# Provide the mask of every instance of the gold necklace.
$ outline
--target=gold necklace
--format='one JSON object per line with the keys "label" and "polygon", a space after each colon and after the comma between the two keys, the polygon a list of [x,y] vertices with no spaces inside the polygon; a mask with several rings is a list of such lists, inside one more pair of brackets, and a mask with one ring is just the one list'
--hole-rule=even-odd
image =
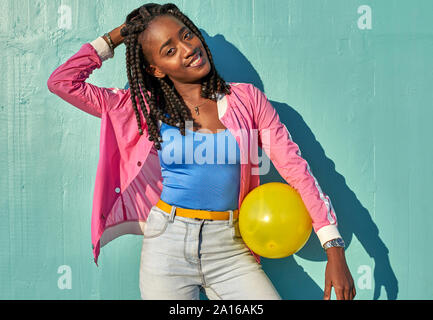
{"label": "gold necklace", "polygon": [[[196,113],[196,115],[199,115],[199,107],[205,103],[208,101],[206,101],[204,102],[203,103],[199,105],[194,107],[194,109]],[[172,90],[174,90],[174,82],[171,87]]]}

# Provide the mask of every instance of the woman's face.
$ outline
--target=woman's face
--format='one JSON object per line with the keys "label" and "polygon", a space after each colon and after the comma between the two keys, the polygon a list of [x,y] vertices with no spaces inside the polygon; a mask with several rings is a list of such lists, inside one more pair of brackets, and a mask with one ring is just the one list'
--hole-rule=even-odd
{"label": "woman's face", "polygon": [[174,83],[178,82],[183,83],[200,83],[200,80],[210,72],[211,66],[205,49],[199,38],[180,21],[173,16],[165,15],[155,18],[149,25],[140,35],[138,40],[143,49],[143,53],[147,60],[150,64],[150,68],[146,68],[147,72],[157,77],[163,78],[167,75]]}

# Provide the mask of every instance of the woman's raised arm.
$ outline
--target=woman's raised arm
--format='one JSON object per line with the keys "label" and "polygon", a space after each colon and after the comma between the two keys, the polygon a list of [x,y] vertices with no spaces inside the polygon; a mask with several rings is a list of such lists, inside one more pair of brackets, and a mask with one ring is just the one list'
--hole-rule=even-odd
{"label": "woman's raised arm", "polygon": [[[79,51],[57,68],[53,72],[48,79],[47,84],[49,91],[55,94],[64,100],[82,110],[90,114],[100,118],[103,112],[105,112],[128,100],[124,98],[128,91],[116,88],[105,88],[96,86],[90,83],[85,82],[93,71],[102,66],[102,62],[114,56],[114,51],[112,51],[105,36],[102,36],[89,43],[83,44]],[[119,31],[126,25],[124,24],[112,30],[109,34],[116,48],[124,40]]]}

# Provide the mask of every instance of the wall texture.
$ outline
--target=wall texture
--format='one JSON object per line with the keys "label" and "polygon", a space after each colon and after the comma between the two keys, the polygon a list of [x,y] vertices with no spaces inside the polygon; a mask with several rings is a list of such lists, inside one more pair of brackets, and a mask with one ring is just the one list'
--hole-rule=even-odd
{"label": "wall texture", "polygon": [[[431,145],[433,112],[433,36],[433,1],[277,0],[173,0],[200,28],[214,54],[218,70],[227,81],[251,82],[266,93],[301,150],[324,191],[330,196],[340,223],[339,229],[347,243],[346,257],[357,288],[357,299],[433,299],[432,210],[430,205],[433,153]],[[99,269],[93,263],[90,236],[90,219],[92,195],[98,155],[100,120],[80,111],[49,92],[45,84],[51,72],[88,42],[123,23],[127,14],[145,2],[101,0],[28,1],[0,0],[0,48],[2,52],[0,86],[0,191],[0,299],[139,299],[138,274],[141,237],[131,235],[117,239],[102,249]],[[293,256],[276,260],[262,258],[264,269],[284,299],[322,299],[326,261],[314,232],[305,247]],[[116,50],[116,56],[93,73],[88,81],[99,86],[124,87],[127,81],[123,45]],[[262,183],[282,180],[273,167],[271,173],[262,178]]]}

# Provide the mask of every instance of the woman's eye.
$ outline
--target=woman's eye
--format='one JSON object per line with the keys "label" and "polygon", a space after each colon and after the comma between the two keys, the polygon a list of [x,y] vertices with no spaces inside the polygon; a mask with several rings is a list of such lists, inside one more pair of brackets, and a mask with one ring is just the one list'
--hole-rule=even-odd
{"label": "woman's eye", "polygon": [[186,35],[190,34],[188,35],[190,35],[189,38],[192,38],[193,35],[192,32],[187,32]]}
{"label": "woman's eye", "polygon": [[[186,32],[188,33],[185,33],[186,38],[191,38],[195,35],[191,32]],[[167,51],[167,55],[170,55],[173,49],[172,47],[171,49]]]}

